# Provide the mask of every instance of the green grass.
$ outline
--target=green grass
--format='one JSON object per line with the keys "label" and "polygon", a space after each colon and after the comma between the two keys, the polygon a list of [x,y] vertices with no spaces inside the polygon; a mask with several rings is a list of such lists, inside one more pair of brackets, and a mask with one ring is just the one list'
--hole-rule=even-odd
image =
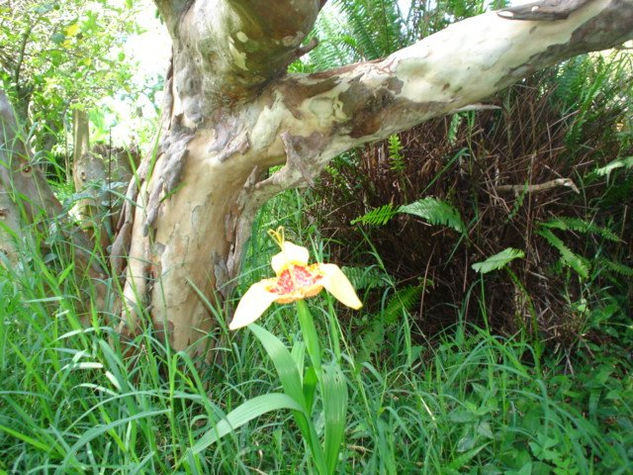
{"label": "green grass", "polygon": [[[277,411],[252,421],[195,456],[188,451],[227,413],[249,398],[280,390],[273,366],[249,331],[227,335],[216,349],[218,357],[213,364],[196,365],[185,355],[166,348],[147,330],[131,343],[137,346],[136,356],[126,359],[115,330],[94,315],[92,327],[82,328],[73,306],[75,287],[71,277],[60,283],[44,276],[36,256],[30,256],[21,270],[0,270],[0,473],[302,473],[309,467],[300,434],[288,411]],[[522,337],[500,338],[474,326],[458,325],[424,345],[412,345],[405,314],[371,359],[357,357],[360,339],[349,334],[341,349],[344,373],[348,383],[349,403],[344,445],[337,469],[343,473],[630,473],[633,469],[633,386],[631,362],[615,345],[587,357],[588,352],[562,360],[553,355],[540,356]],[[299,331],[290,308],[275,306],[261,321],[291,345]],[[318,326],[328,327],[323,321],[332,302],[325,296],[310,301]]]}

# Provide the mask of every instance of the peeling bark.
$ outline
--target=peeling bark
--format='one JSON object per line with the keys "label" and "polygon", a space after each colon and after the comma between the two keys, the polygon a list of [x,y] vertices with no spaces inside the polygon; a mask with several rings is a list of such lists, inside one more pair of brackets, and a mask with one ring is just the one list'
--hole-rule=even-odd
{"label": "peeling bark", "polygon": [[499,15],[507,19],[520,20],[538,20],[536,21],[566,19],[572,13],[592,0],[545,0],[547,1],[534,2],[514,7],[506,8],[500,11]]}
{"label": "peeling bark", "polygon": [[[263,1],[232,0],[157,2],[174,41],[172,68],[166,83],[165,128],[157,154],[146,157],[139,170],[138,181],[130,184],[127,203],[120,222],[122,228],[112,249],[115,268],[124,269],[126,305],[123,314],[126,331],[134,332],[146,313],[175,348],[203,354],[214,340],[210,333],[217,325],[208,303],[221,306],[233,287],[254,216],[263,203],[284,189],[309,185],[334,156],[356,145],[383,138],[429,119],[452,112],[479,101],[535,71],[581,52],[611,47],[633,37],[633,0],[602,0],[566,2],[566,10],[541,18],[554,21],[509,21],[493,11],[461,22],[385,58],[311,75],[285,75],[286,65],[302,52],[300,44],[312,25],[323,2],[312,0]],[[282,169],[267,177],[269,167],[282,164]],[[521,11],[509,9],[513,16],[517,20]]]}

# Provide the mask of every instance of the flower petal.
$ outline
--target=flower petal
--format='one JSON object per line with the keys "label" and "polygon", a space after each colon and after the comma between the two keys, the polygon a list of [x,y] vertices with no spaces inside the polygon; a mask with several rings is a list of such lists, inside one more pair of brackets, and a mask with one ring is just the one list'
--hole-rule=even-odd
{"label": "flower petal", "polygon": [[354,309],[358,309],[362,307],[362,304],[357,295],[351,283],[339,267],[335,264],[330,264],[324,263],[319,265],[319,270],[323,273],[324,277],[320,282],[326,290],[327,290],[338,300],[345,305]]}
{"label": "flower petal", "polygon": [[277,295],[267,290],[270,284],[270,279],[266,279],[253,284],[242,297],[237,307],[232,320],[229,325],[229,330],[234,330],[245,326],[257,320],[264,312],[276,299]]}
{"label": "flower petal", "polygon": [[284,241],[281,245],[282,251],[271,258],[271,265],[276,274],[278,275],[291,264],[295,264],[304,266],[307,264],[309,257],[309,252],[305,247],[299,246],[288,241]]}

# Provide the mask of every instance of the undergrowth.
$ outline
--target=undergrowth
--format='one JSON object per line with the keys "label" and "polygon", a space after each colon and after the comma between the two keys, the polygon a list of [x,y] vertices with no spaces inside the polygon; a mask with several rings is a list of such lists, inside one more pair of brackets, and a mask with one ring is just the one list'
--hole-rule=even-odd
{"label": "undergrowth", "polygon": [[[0,329],[0,473],[297,473],[306,470],[306,453],[289,413],[277,412],[255,420],[203,452],[193,455],[190,449],[221,418],[243,400],[278,389],[274,370],[250,333],[229,334],[221,321],[224,337],[215,350],[218,359],[205,365],[166,347],[148,329],[130,342],[138,348],[134,358],[125,357],[116,331],[94,315],[91,327],[83,328],[73,307],[72,288],[63,283],[51,293],[50,285],[42,286],[40,272],[2,270],[0,276],[0,301],[3,324]],[[549,473],[628,472],[632,470],[633,383],[628,374],[632,364],[617,347],[597,348],[593,359],[553,360],[539,353],[523,336],[501,337],[463,321],[424,345],[411,341],[411,313],[388,305],[376,315],[359,315],[391,322],[384,344],[363,356],[363,343],[348,330],[343,350],[344,372],[350,393],[346,438],[339,465],[343,473],[519,473]],[[279,305],[262,320],[264,325],[274,329],[291,343],[299,331],[290,311]],[[319,297],[312,301],[318,327],[332,301]]]}
{"label": "undergrowth", "polygon": [[[603,56],[577,58],[527,79],[486,102],[499,108],[458,114],[430,121],[385,140],[342,155],[327,169],[311,196],[310,218],[331,242],[335,258],[360,269],[371,255],[379,255],[385,271],[403,289],[413,286],[424,290],[409,308],[423,334],[433,334],[455,323],[455,309],[467,298],[466,319],[508,336],[523,330],[569,352],[582,348],[587,340],[609,342],[610,325],[625,325],[633,302],[630,210],[633,205],[633,136],[631,118],[631,54],[626,52]],[[476,271],[477,264],[507,248],[522,250],[524,256],[507,265],[515,279],[504,272],[486,274],[485,291],[476,290],[481,278]],[[368,295],[368,307],[375,310],[382,305],[383,291],[378,289]],[[608,306],[611,317],[603,317]]]}
{"label": "undergrowth", "polygon": [[[192,361],[185,353],[169,350],[149,328],[124,345],[112,325],[93,313],[89,327],[84,327],[75,308],[75,287],[71,272],[42,274],[45,262],[25,245],[22,267],[0,269],[0,380],[0,473],[297,473],[307,470],[308,462],[299,432],[289,413],[279,411],[258,418],[196,455],[190,449],[225,415],[244,400],[279,389],[273,367],[250,333],[228,333],[221,312],[216,312],[222,335],[212,362]],[[431,340],[422,342],[412,339],[417,324],[413,314],[421,291],[414,286],[397,290],[377,255],[363,267],[345,268],[362,293],[369,288],[382,289],[384,302],[377,311],[360,311],[353,321],[342,321],[344,339],[342,349],[344,374],[349,392],[349,410],[339,468],[342,473],[549,473],[628,472],[633,470],[633,382],[628,374],[633,368],[625,347],[588,342],[590,350],[574,358],[543,352],[520,334],[502,338],[464,320],[466,301],[455,310],[457,323]],[[245,266],[256,271],[242,275],[244,286],[260,278],[272,252],[258,239],[270,225],[296,226],[294,240],[308,244],[321,261],[327,248],[314,229],[299,226],[305,202],[297,192],[289,192],[269,203],[259,216]],[[292,311],[277,305],[261,322],[291,344],[300,332]],[[325,320],[334,303],[326,296],[310,300],[321,338],[328,339]],[[373,342],[369,333],[354,334],[358,323],[383,331]],[[133,358],[128,351],[131,343],[136,349]]]}

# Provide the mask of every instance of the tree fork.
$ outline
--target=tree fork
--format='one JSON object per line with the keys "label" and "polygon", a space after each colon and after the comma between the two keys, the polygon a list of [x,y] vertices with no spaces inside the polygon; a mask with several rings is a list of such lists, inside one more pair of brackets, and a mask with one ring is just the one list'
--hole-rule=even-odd
{"label": "tree fork", "polygon": [[[312,26],[323,2],[315,0],[258,1],[228,0],[174,2],[155,0],[173,39],[172,71],[166,85],[163,137],[157,155],[146,157],[128,193],[130,199],[122,218],[122,227],[112,252],[116,265],[126,264],[120,256],[127,256],[124,291],[127,304],[122,317],[132,332],[146,310],[156,327],[166,329],[173,348],[203,354],[213,339],[207,336],[217,326],[207,304],[220,305],[227,298],[234,283],[255,214],[264,202],[284,189],[308,185],[334,156],[352,147],[383,138],[437,116],[444,115],[481,100],[534,72],[578,53],[611,47],[633,37],[633,0],[568,1],[564,13],[544,15],[541,21],[507,21],[509,16],[527,15],[521,11],[491,12],[459,22],[381,60],[355,64],[315,74],[285,74],[286,66],[300,53],[301,43]],[[285,165],[270,177],[264,177],[270,166]]]}

